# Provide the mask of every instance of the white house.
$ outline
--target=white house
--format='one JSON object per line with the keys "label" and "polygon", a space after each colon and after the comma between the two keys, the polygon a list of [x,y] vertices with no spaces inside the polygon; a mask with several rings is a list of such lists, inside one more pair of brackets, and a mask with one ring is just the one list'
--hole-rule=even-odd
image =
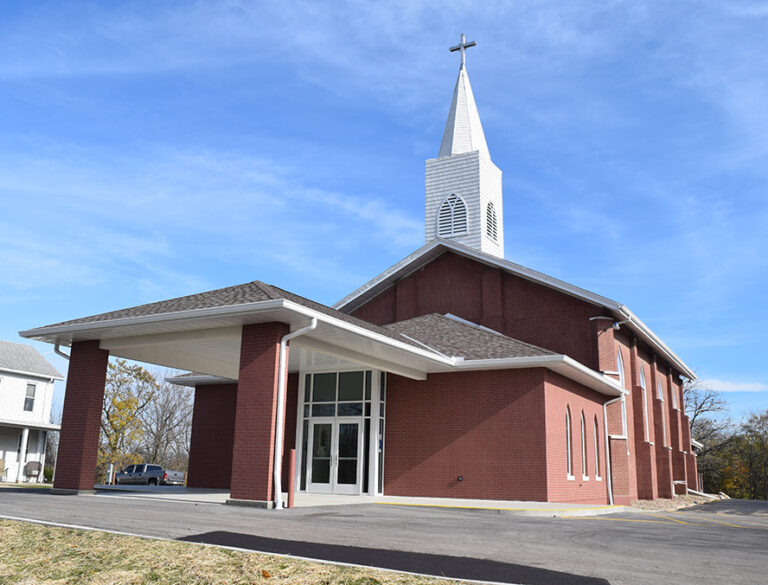
{"label": "white house", "polygon": [[23,481],[35,481],[35,476],[30,473],[30,478],[25,475],[27,464],[34,462],[42,463],[36,481],[43,481],[42,465],[44,461],[47,432],[60,430],[60,426],[50,423],[50,417],[55,380],[64,380],[63,376],[33,347],[0,340],[0,481],[18,482]]}

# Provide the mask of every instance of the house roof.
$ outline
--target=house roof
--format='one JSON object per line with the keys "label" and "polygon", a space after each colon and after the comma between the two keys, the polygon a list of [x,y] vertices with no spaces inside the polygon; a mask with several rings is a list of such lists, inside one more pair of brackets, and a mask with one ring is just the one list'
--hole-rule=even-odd
{"label": "house roof", "polygon": [[16,373],[31,374],[41,377],[63,380],[62,374],[52,365],[34,348],[30,346],[7,341],[0,341],[0,371],[7,371]]}
{"label": "house roof", "polygon": [[626,306],[618,302],[513,262],[484,253],[450,240],[436,238],[360,287],[335,304],[333,307],[344,312],[352,312],[393,285],[399,280],[418,270],[446,252],[451,252],[499,269],[582,300],[607,310],[616,322],[624,324],[663,356],[687,378],[696,379],[695,374],[661,339]]}
{"label": "house roof", "polygon": [[447,356],[462,357],[467,360],[477,360],[557,355],[553,352],[512,338],[492,330],[460,319],[454,316],[434,313],[386,325],[385,328],[406,338],[420,342],[425,346]]}

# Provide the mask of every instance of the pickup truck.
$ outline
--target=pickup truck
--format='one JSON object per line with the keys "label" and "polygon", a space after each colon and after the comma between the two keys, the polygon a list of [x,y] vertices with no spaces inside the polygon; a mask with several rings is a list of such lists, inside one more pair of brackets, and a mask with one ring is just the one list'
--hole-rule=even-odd
{"label": "pickup truck", "polygon": [[164,470],[162,466],[154,464],[137,464],[135,465],[130,465],[121,472],[116,474],[116,483],[121,484],[163,485],[183,485],[185,480],[184,476],[184,472],[178,471]]}

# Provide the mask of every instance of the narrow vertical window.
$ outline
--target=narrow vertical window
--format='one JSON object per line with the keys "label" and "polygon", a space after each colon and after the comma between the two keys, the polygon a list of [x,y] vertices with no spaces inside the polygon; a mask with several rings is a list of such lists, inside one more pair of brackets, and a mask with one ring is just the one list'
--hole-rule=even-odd
{"label": "narrow vertical window", "polygon": [[438,213],[438,228],[437,232],[439,237],[449,237],[466,233],[468,228],[468,217],[466,204],[462,198],[454,194],[452,194],[443,201]]}
{"label": "narrow vertical window", "polygon": [[599,429],[597,417],[595,415],[594,422],[594,442],[595,464],[595,476],[597,480],[601,479],[600,457],[599,444]]}
{"label": "narrow vertical window", "polygon": [[34,407],[35,395],[36,388],[34,384],[27,384],[26,391],[24,406],[24,411],[33,411]]}
{"label": "narrow vertical window", "polygon": [[572,451],[571,432],[571,421],[570,410],[567,406],[566,411],[566,446],[567,468],[567,476],[569,479],[573,479]]}
{"label": "narrow vertical window", "polygon": [[671,401],[673,409],[678,410],[677,391],[677,389],[673,386],[671,386],[670,389]]}
{"label": "narrow vertical window", "polygon": [[659,377],[657,386],[658,398],[661,403],[661,422],[663,434],[663,446],[667,447],[667,438],[666,421],[665,404],[662,381]]}
{"label": "narrow vertical window", "polygon": [[498,237],[498,229],[497,218],[494,206],[492,202],[489,202],[487,206],[486,213],[486,224],[487,236],[493,240],[493,241],[497,241]]}
{"label": "narrow vertical window", "polygon": [[640,377],[640,385],[642,390],[643,412],[643,422],[645,442],[649,442],[649,427],[647,401],[647,387],[644,369],[641,364]]}
{"label": "narrow vertical window", "polygon": [[582,479],[588,479],[589,474],[588,469],[587,450],[586,429],[584,413],[582,410],[580,424],[581,434],[581,445]]}
{"label": "narrow vertical window", "polygon": [[[626,390],[626,382],[621,348],[617,347],[617,370],[619,374],[619,379],[622,389]],[[621,410],[622,435],[627,437],[627,420],[626,399],[626,395],[622,392]]]}

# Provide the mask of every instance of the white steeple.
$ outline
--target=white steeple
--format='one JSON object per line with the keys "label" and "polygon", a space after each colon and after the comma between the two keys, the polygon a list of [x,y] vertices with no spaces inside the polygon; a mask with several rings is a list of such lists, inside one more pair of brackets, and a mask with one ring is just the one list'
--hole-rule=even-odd
{"label": "white steeple", "polygon": [[439,237],[453,240],[486,253],[504,258],[502,183],[501,179],[502,173],[491,160],[465,64],[465,50],[476,45],[475,41],[467,42],[462,34],[460,43],[449,50],[461,52],[461,64],[438,157],[426,161],[426,216],[425,233],[427,242]]}

